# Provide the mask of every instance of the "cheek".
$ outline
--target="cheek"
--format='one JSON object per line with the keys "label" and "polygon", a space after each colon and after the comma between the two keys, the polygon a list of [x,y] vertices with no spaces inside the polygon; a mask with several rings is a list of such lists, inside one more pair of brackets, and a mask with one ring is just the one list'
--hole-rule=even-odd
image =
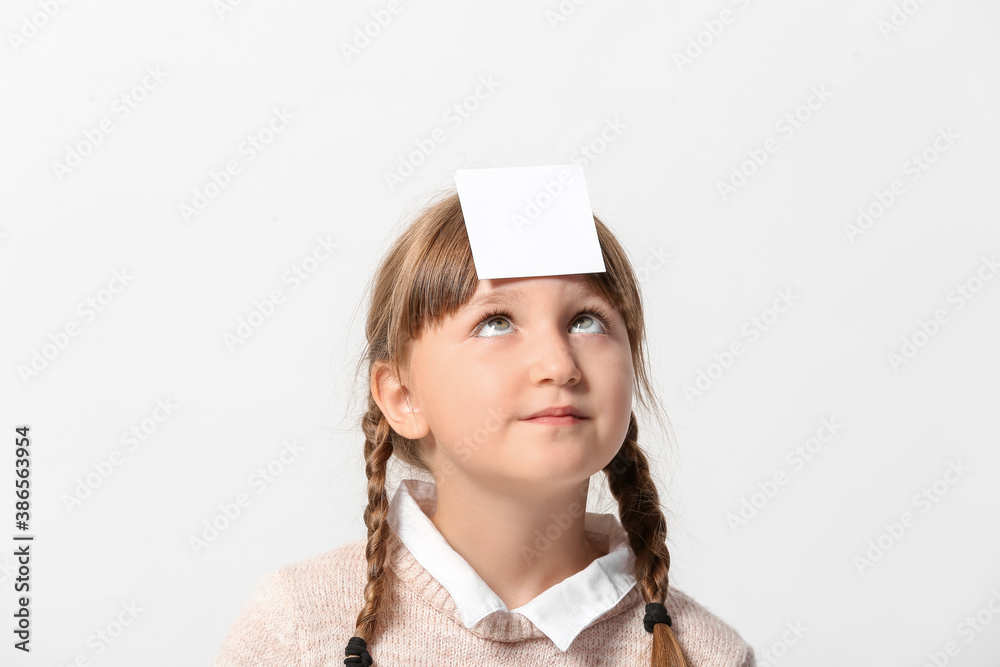
{"label": "cheek", "polygon": [[488,403],[495,400],[494,396],[499,390],[497,383],[498,379],[491,374],[491,369],[472,363],[467,363],[453,359],[442,359],[438,385],[441,398],[449,404],[449,410],[454,414],[466,417],[463,421],[476,416],[481,409]]}
{"label": "cheek", "polygon": [[477,451],[491,440],[497,437],[504,423],[515,416],[510,413],[512,406],[517,405],[517,396],[504,374],[489,365],[483,366],[473,362],[452,359],[442,361],[443,366],[435,380],[436,386],[435,402],[437,419],[435,425],[445,431],[448,442],[457,447],[457,443],[474,443],[473,448]]}
{"label": "cheek", "polygon": [[634,370],[632,364],[630,351],[626,348],[624,351],[618,350],[614,356],[606,361],[607,368],[614,369],[613,375],[609,380],[610,388],[623,404],[631,405],[634,382]]}
{"label": "cheek", "polygon": [[614,389],[614,398],[617,404],[617,425],[621,432],[623,440],[628,427],[629,419],[632,411],[634,390],[634,370],[631,363],[631,356],[627,354],[620,358]]}

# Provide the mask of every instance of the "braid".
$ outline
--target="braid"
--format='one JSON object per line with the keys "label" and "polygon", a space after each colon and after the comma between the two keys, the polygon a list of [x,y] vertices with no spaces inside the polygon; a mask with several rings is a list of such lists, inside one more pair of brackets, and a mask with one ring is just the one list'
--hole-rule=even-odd
{"label": "braid", "polygon": [[366,557],[368,564],[368,581],[364,590],[365,603],[356,620],[356,636],[351,638],[346,651],[345,665],[372,665],[372,660],[366,649],[366,643],[376,635],[380,619],[381,605],[385,583],[385,566],[387,558],[387,547],[391,529],[387,519],[389,504],[385,488],[387,462],[393,453],[393,446],[388,422],[374,400],[370,398],[369,409],[362,422],[362,428],[366,438],[364,448],[368,486],[368,504],[364,512],[364,520],[368,530],[368,542],[366,548]]}
{"label": "braid", "polygon": [[[638,443],[638,428],[636,416],[632,413],[623,445],[613,460],[604,468],[611,492],[618,502],[622,526],[626,530],[630,546],[635,555],[635,576],[646,603],[665,603],[668,590],[668,576],[670,557],[666,543],[666,522],[660,506],[658,493],[650,472],[648,461]],[[653,627],[651,667],[687,667],[687,663],[670,625],[657,622]]]}

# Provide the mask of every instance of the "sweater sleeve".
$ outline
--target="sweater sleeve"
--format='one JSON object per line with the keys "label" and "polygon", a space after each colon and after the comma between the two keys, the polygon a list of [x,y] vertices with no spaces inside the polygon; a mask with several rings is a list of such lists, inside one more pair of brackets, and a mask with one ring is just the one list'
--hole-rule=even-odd
{"label": "sweater sleeve", "polygon": [[300,665],[299,625],[294,606],[286,591],[281,571],[277,570],[265,575],[259,582],[228,633],[212,667],[296,667]]}
{"label": "sweater sleeve", "polygon": [[739,667],[756,667],[756,663],[754,651],[752,647],[748,646],[742,662]]}

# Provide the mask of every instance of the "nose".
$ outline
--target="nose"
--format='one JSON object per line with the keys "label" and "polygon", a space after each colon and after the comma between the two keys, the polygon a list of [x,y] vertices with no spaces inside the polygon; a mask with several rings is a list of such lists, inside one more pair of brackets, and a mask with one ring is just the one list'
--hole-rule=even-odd
{"label": "nose", "polygon": [[555,327],[540,334],[531,349],[530,379],[534,384],[550,382],[560,385],[565,384],[575,384],[580,381],[582,374],[577,361],[576,352],[572,336],[558,331]]}

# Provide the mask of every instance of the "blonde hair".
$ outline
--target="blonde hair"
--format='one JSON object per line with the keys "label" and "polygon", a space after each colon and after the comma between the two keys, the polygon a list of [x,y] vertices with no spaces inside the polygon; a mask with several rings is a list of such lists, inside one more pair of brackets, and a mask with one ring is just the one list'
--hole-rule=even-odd
{"label": "blonde hair", "polygon": [[[390,247],[367,286],[368,310],[365,327],[366,345],[358,366],[364,365],[369,379],[375,363],[386,362],[397,378],[408,363],[412,344],[424,327],[436,325],[467,302],[475,292],[478,281],[459,198],[454,191],[447,191],[412,220]],[[638,424],[633,410],[624,442],[614,459],[604,468],[611,493],[617,501],[620,519],[635,557],[634,574],[645,602],[666,603],[670,558],[666,542],[666,523],[646,456],[638,443]],[[369,579],[364,590],[364,602],[356,622],[356,636],[369,644],[376,638],[381,627],[383,594],[391,529],[387,519],[389,504],[385,486],[387,464],[393,455],[411,466],[430,472],[417,443],[394,432],[369,391],[367,409],[359,423],[365,436],[364,450],[368,497],[364,518],[368,533],[366,553]],[[635,373],[637,401],[649,411],[651,401],[656,407],[652,414],[661,425],[663,412],[652,388],[644,346],[645,327],[638,284],[627,254],[605,224],[594,216],[606,272],[585,274],[590,287],[619,310],[626,325]],[[688,667],[671,627],[659,622],[654,626],[651,659],[651,667]]]}

